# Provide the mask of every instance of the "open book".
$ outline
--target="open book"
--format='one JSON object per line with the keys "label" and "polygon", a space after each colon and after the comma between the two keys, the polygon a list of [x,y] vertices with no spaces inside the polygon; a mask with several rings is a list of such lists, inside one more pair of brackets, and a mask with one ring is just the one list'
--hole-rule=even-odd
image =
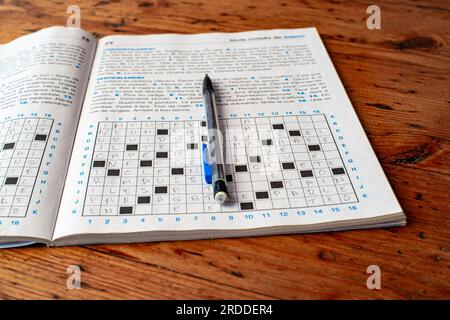
{"label": "open book", "polygon": [[[39,242],[54,245],[131,242],[247,236],[395,226],[405,225],[406,219],[366,137],[317,31],[315,28],[189,35],[109,36],[99,40],[89,33],[78,29],[52,27],[20,38],[0,47],[0,243],[11,246]],[[231,200],[222,205],[214,203],[212,187],[204,182],[202,146],[207,137],[201,85],[205,72],[209,74],[216,88],[221,130],[224,138],[225,166]]]}

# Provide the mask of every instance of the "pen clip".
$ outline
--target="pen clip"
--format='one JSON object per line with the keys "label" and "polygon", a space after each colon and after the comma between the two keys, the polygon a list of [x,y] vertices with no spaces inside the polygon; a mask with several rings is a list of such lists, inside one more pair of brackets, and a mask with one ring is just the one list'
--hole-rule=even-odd
{"label": "pen clip", "polygon": [[207,154],[208,154],[207,150],[207,146],[206,144],[202,144],[202,150],[203,166],[205,181],[208,184],[212,184],[212,171],[211,167],[208,163],[208,158]]}

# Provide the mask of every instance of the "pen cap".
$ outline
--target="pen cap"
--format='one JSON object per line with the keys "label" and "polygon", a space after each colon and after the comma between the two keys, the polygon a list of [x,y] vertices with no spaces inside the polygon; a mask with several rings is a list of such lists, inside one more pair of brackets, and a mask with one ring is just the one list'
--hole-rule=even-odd
{"label": "pen cap", "polygon": [[214,182],[213,187],[213,192],[215,200],[219,202],[220,203],[222,203],[228,200],[228,192],[226,182],[223,180],[218,180]]}

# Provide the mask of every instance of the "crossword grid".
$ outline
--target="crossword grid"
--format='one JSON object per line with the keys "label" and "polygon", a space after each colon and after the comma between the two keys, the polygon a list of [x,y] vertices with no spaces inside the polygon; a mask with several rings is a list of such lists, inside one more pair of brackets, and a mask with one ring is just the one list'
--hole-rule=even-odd
{"label": "crossword grid", "polygon": [[324,115],[312,115],[220,120],[223,133],[225,132],[225,166],[231,199],[224,206],[214,202],[211,185],[204,184],[201,149],[202,143],[208,139],[205,121],[157,121],[99,122],[83,211],[83,215],[93,216],[102,215],[134,215],[227,212],[267,209],[283,209],[358,202],[358,200]]}
{"label": "crossword grid", "polygon": [[25,218],[27,213],[36,180],[44,154],[48,139],[53,123],[53,119],[43,118],[23,118],[19,119],[0,122],[0,141],[1,145],[0,156],[0,177],[1,181],[0,192],[0,217],[16,217]]}

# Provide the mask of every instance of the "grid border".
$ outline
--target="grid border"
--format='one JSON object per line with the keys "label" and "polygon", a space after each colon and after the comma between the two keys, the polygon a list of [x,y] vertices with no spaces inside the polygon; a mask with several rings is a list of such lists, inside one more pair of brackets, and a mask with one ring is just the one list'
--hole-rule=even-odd
{"label": "grid border", "polygon": [[[207,214],[211,215],[218,214],[227,214],[246,213],[258,211],[289,210],[294,209],[291,207],[263,209],[258,209],[227,211],[199,212],[193,213],[189,212],[173,213],[161,213],[139,214],[125,214],[103,215],[99,214],[95,215],[88,215],[84,214],[86,205],[86,200],[89,186],[89,182],[95,153],[95,147],[98,135],[99,128],[101,123],[116,123],[118,122],[125,123],[128,128],[128,123],[135,122],[135,123],[152,122],[156,123],[161,122],[169,123],[169,127],[171,122],[196,122],[200,123],[205,120],[141,120],[121,121],[108,120],[104,121],[99,121],[97,127],[94,143],[94,145],[90,161],[89,173],[87,177],[87,182],[84,194],[83,207],[81,216],[89,218],[96,217],[130,217],[134,216],[139,217],[181,215],[192,215]],[[353,193],[356,197],[356,201],[344,202],[346,203],[340,202],[318,205],[307,205],[298,208],[314,208],[324,206],[328,206],[345,205],[355,203],[359,203],[360,201],[351,179],[345,162],[339,149],[327,118],[322,112],[321,114],[305,115],[283,115],[259,117],[249,117],[241,118],[219,119],[219,121],[224,121],[234,119],[250,119],[273,118],[279,117],[281,118],[294,116],[295,117],[303,117],[322,116],[325,122],[335,145],[341,161],[344,167],[351,186]],[[313,121],[313,129],[317,135],[316,128]],[[203,182],[203,168],[201,171],[201,178]],[[320,141],[317,143],[322,147]],[[236,203],[240,203],[236,198]],[[334,186],[336,186],[334,180],[333,182]],[[156,138],[156,131],[155,133],[155,140]],[[170,147],[170,140],[169,142],[169,149]],[[117,207],[121,207],[118,204]]]}
{"label": "grid border", "polygon": [[[43,160],[45,156],[48,143],[50,139],[53,127],[54,122],[54,118],[38,117],[21,117],[23,118],[18,118],[5,121],[1,121],[1,123],[7,122],[11,122],[17,120],[35,119],[42,120],[51,120],[51,123],[49,127],[49,133],[45,145],[43,149],[43,153],[40,159],[39,166],[37,167],[37,171],[32,188],[31,194],[29,197],[28,202],[26,208],[25,215],[21,216],[10,216],[10,213],[8,213],[8,216],[1,216],[0,219],[6,218],[15,219],[24,219],[27,217],[31,202],[34,195],[36,183],[40,172]],[[37,125],[33,134],[36,134],[36,132],[38,125]],[[29,153],[31,149],[27,150],[27,158]],[[10,210],[14,206],[10,205]],[[21,172],[23,173],[24,166]],[[3,145],[4,143],[6,141],[3,141]],[[9,163],[8,166],[9,169]],[[9,131],[9,126],[8,129]],[[21,130],[22,132],[22,127]],[[3,181],[2,184],[3,186]]]}

